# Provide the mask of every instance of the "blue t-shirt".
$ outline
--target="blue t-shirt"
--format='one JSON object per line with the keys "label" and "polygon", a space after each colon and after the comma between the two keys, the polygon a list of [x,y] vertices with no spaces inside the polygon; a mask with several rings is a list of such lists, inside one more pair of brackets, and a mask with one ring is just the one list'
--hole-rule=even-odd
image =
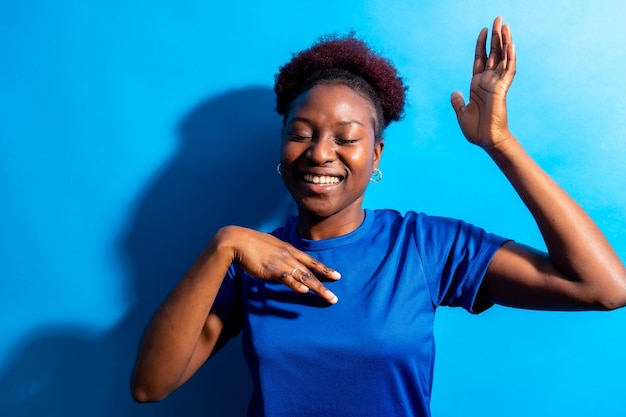
{"label": "blue t-shirt", "polygon": [[507,240],[461,221],[409,212],[404,216],[392,210],[366,210],[365,220],[359,228],[344,236],[318,241],[302,239],[296,232],[297,218],[290,218],[285,226],[276,230],[271,234],[306,252],[342,274],[342,279],[324,283],[340,299],[336,305],[330,305],[314,293],[296,293],[278,282],[259,280],[245,273],[237,266],[230,267],[212,310],[224,320],[226,334],[232,336],[243,330],[244,352],[250,368],[254,386],[248,416],[360,416],[430,416],[430,402],[435,349],[433,331],[435,310],[439,305],[460,306],[476,314],[491,305],[476,299],[480,285],[493,254]]}

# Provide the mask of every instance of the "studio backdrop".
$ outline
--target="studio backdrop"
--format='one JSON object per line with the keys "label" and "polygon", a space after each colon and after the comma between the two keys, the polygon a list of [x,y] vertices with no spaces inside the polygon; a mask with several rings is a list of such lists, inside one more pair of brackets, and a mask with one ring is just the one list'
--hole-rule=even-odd
{"label": "studio backdrop", "polygon": [[[274,1],[32,1],[3,0],[0,13],[0,415],[10,417],[161,416],[244,416],[251,385],[238,338],[234,340],[183,387],[159,404],[138,405],[130,398],[129,379],[139,339],[150,316],[221,225],[238,224],[269,231],[295,211],[275,171],[279,156],[281,119],[274,113],[273,77],[280,65],[324,34],[354,32],[395,63],[409,87],[405,119],[387,130],[382,165],[384,180],[369,187],[364,205],[461,218],[494,232],[543,249],[544,245],[533,220],[509,184],[487,156],[464,140],[449,103],[450,92],[460,90],[467,96],[477,33],[499,14],[511,25],[518,57],[518,72],[508,97],[510,127],[528,151],[594,218],[624,261],[626,257],[626,79],[622,73],[626,62],[626,11],[620,1],[484,1],[350,0],[312,2]],[[607,313],[534,312],[495,307],[476,317],[457,309],[441,308],[436,322],[437,352],[432,408],[434,416],[623,416],[626,409],[625,380],[626,310]]]}

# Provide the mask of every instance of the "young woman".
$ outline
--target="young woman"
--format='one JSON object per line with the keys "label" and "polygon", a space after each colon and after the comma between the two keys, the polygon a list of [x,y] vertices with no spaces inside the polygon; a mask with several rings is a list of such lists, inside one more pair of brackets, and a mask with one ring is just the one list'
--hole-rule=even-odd
{"label": "young woman", "polygon": [[381,177],[378,167],[385,146],[383,130],[402,116],[405,88],[394,67],[353,36],[326,39],[297,55],[276,76],[277,112],[284,117],[280,173],[298,208],[298,215],[270,234],[234,226],[223,227],[155,315],[144,336],[133,375],[132,390],[137,401],[158,401],[180,386],[228,339],[243,330],[244,351],[252,373],[254,388],[249,410],[250,416],[428,416],[434,357],[433,322],[437,306],[460,306],[475,314],[497,304],[536,309],[613,309],[626,305],[626,272],[622,262],[586,213],[531,159],[508,129],[505,98],[515,73],[516,57],[509,27],[496,18],[493,27],[490,52],[486,52],[487,28],[478,37],[468,105],[460,93],[452,93],[451,102],[466,140],[484,149],[511,183],[536,220],[549,252],[545,254],[460,221],[411,212],[403,215],[393,210],[367,210],[361,206],[368,183]]}

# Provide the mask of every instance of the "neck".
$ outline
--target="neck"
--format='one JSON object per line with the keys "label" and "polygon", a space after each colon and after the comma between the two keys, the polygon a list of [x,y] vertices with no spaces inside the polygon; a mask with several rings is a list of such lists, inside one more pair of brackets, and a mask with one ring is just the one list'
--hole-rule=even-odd
{"label": "neck", "polygon": [[365,216],[365,212],[359,206],[357,210],[352,210],[348,213],[339,213],[326,217],[317,217],[307,213],[299,212],[299,217],[297,229],[298,234],[305,239],[316,240],[322,240],[345,235],[354,231],[361,225]]}

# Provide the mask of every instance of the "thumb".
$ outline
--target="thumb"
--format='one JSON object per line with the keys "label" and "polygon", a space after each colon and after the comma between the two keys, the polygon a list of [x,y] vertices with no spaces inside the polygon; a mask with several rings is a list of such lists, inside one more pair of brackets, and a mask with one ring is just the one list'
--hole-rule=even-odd
{"label": "thumb", "polygon": [[458,91],[456,91],[452,93],[450,98],[451,104],[456,114],[457,118],[457,121],[461,119],[464,113],[465,109],[465,101],[463,95]]}

